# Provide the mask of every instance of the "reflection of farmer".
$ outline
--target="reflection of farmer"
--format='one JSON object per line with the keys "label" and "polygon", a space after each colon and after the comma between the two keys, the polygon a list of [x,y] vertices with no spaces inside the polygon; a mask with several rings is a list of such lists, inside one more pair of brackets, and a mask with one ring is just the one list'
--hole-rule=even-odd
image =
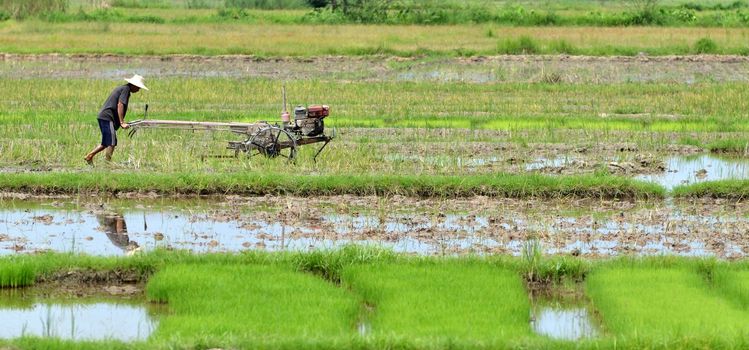
{"label": "reflection of farmer", "polygon": [[121,127],[125,129],[130,127],[125,121],[129,100],[131,93],[136,93],[142,89],[148,90],[144,83],[142,76],[136,74],[133,77],[124,79],[129,83],[116,87],[105,102],[97,117],[102,137],[101,143],[85,156],[84,160],[89,164],[93,164],[93,159],[96,154],[106,149],[107,151],[105,155],[107,160],[110,161],[115,148],[117,144],[116,130]]}
{"label": "reflection of farmer", "polygon": [[113,244],[118,247],[124,250],[127,250],[130,243],[125,220],[121,214],[101,214],[96,216],[102,229]]}

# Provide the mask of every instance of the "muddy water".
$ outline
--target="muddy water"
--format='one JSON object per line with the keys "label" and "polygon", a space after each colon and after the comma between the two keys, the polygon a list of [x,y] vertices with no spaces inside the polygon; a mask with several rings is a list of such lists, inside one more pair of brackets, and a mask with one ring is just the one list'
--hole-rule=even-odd
{"label": "muddy water", "polygon": [[50,250],[101,255],[122,255],[159,248],[184,249],[196,252],[231,252],[255,249],[274,251],[284,250],[301,251],[324,248],[333,248],[352,243],[374,245],[402,252],[424,255],[505,253],[519,255],[526,239],[539,239],[545,252],[594,256],[671,254],[728,258],[744,257],[749,251],[749,205],[716,201],[672,203],[666,202],[642,203],[582,200],[551,201],[475,198],[447,200],[340,196],[316,198],[279,197],[236,197],[183,201],[167,199],[154,201],[133,201],[113,199],[91,202],[74,199],[8,200],[0,202],[0,253],[9,254]]}
{"label": "muddy water", "polygon": [[657,183],[669,189],[671,189],[677,186],[691,184],[699,182],[732,179],[745,179],[749,178],[749,160],[745,159],[723,158],[708,154],[686,157],[671,157],[666,160],[666,171],[662,173],[638,176],[637,178],[643,180]]}
{"label": "muddy water", "polygon": [[27,336],[76,340],[98,340],[111,339],[123,341],[145,340],[158,326],[156,311],[149,308],[145,302],[138,302],[109,299],[77,299],[73,301],[52,301],[14,294],[8,291],[1,291],[0,296],[0,338],[8,339]]}

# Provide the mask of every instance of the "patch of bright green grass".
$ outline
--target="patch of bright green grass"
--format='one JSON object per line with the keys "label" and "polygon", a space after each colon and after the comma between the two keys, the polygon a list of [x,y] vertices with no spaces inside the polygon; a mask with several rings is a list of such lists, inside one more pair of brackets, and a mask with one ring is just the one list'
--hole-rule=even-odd
{"label": "patch of bright green grass", "polygon": [[745,270],[719,269],[714,275],[712,281],[716,288],[721,290],[730,298],[736,301],[745,311],[749,312],[749,270]]}
{"label": "patch of bright green grass", "polygon": [[328,342],[332,339],[355,334],[355,321],[359,308],[358,300],[346,291],[313,275],[294,271],[290,266],[258,265],[232,266],[205,264],[198,265],[186,264],[166,267],[151,278],[147,286],[147,295],[152,300],[167,303],[171,314],[162,320],[153,338],[168,339],[176,336],[184,339],[200,339],[207,344],[225,344],[226,339],[239,338],[254,341],[258,344],[292,343],[302,341],[306,344],[314,344],[322,339]]}
{"label": "patch of bright green grass", "polygon": [[345,268],[342,277],[343,283],[362,295],[364,300],[374,308],[363,322],[371,329],[371,335],[376,338],[393,339],[407,339],[414,342],[425,341],[445,342],[462,341],[469,343],[490,344],[500,340],[526,337],[530,335],[529,318],[529,302],[519,275],[512,271],[481,262],[439,262],[433,263],[398,264],[375,264]]}
{"label": "patch of bright green grass", "polygon": [[736,200],[740,200],[745,198],[749,198],[749,180],[730,180],[725,180],[702,182],[689,185],[681,185],[676,187],[672,190],[672,194],[677,197],[703,197],[724,198],[728,198]]}
{"label": "patch of bright green grass", "polygon": [[280,174],[270,173],[223,173],[219,174],[167,173],[133,173],[117,177],[108,172],[77,173],[73,172],[51,172],[36,174],[20,173],[3,175],[0,179],[0,190],[35,193],[88,193],[93,192],[106,193],[155,191],[164,194],[245,194],[250,195],[281,194],[307,196],[348,194],[361,195],[407,195],[427,197],[461,197],[479,195],[520,198],[527,197],[557,198],[562,197],[638,198],[662,198],[666,191],[659,185],[622,177],[586,175],[556,177],[536,174],[524,175],[505,174],[460,176],[378,175],[297,175],[292,182]]}
{"label": "patch of bright green grass", "polygon": [[664,345],[687,341],[712,341],[729,344],[749,334],[749,313],[736,307],[731,303],[720,296],[718,292],[709,288],[704,278],[697,273],[686,268],[628,267],[614,267],[600,269],[591,273],[586,282],[587,293],[601,317],[606,330],[614,335],[623,339],[652,342]]}
{"label": "patch of bright green grass", "polygon": [[711,142],[707,146],[710,152],[721,153],[732,153],[745,154],[749,152],[749,140],[745,139],[722,139]]}

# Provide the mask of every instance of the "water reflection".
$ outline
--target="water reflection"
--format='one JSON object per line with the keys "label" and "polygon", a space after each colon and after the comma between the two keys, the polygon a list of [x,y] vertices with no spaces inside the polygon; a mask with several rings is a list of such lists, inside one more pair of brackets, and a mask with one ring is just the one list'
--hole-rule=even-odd
{"label": "water reflection", "polygon": [[34,336],[75,340],[97,340],[112,339],[124,341],[144,340],[154,331],[157,325],[157,321],[151,317],[145,306],[100,302],[89,304],[63,304],[35,303],[26,307],[0,306],[0,338],[10,339],[25,336]]}
{"label": "water reflection", "polygon": [[520,255],[525,237],[530,234],[540,235],[546,253],[597,255],[640,254],[714,255],[721,257],[740,257],[749,253],[749,242],[746,238],[749,206],[725,205],[684,206],[671,204],[638,207],[627,203],[589,204],[582,205],[578,202],[538,203],[531,201],[503,200],[477,201],[488,209],[458,212],[424,206],[420,208],[397,207],[390,212],[368,211],[361,209],[342,210],[319,204],[305,205],[303,210],[273,210],[250,207],[240,208],[234,203],[205,201],[200,208],[190,204],[189,208],[158,205],[129,208],[119,200],[107,205],[120,210],[106,209],[99,204],[83,203],[76,207],[62,208],[64,204],[47,201],[8,203],[0,211],[0,254],[48,250],[101,255],[124,255],[141,249],[146,251],[158,248],[187,249],[194,252],[223,252],[255,249],[272,250],[302,250],[333,248],[352,243],[377,245],[401,252],[424,254],[498,253]]}
{"label": "water reflection", "polygon": [[588,302],[585,298],[582,290],[576,290],[573,295],[557,290],[539,292],[535,290],[531,292],[532,301],[531,324],[533,331],[539,334],[557,339],[568,340],[577,340],[596,337],[600,334],[597,324],[591,315]]}
{"label": "water reflection", "polygon": [[100,225],[100,228],[114,245],[126,252],[138,248],[137,242],[131,241],[128,235],[127,226],[124,216],[118,213],[109,213],[105,214],[99,214],[95,216]]}
{"label": "water reflection", "polygon": [[677,186],[691,184],[699,182],[732,179],[745,179],[749,178],[749,161],[743,159],[723,158],[708,154],[685,157],[671,157],[666,160],[666,172],[658,174],[642,175],[635,177],[638,179],[657,183],[669,189],[672,189]]}

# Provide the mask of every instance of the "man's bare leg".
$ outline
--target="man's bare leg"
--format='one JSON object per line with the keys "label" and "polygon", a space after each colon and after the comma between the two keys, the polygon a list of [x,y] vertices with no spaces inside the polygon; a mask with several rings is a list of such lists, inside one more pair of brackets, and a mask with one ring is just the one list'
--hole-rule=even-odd
{"label": "man's bare leg", "polygon": [[108,147],[106,147],[102,145],[98,145],[90,152],[84,157],[84,159],[87,163],[92,164],[93,159],[95,155],[107,148]]}
{"label": "man's bare leg", "polygon": [[105,157],[107,161],[111,162],[111,160],[113,153],[115,149],[115,146],[110,146],[106,148],[106,150]]}

